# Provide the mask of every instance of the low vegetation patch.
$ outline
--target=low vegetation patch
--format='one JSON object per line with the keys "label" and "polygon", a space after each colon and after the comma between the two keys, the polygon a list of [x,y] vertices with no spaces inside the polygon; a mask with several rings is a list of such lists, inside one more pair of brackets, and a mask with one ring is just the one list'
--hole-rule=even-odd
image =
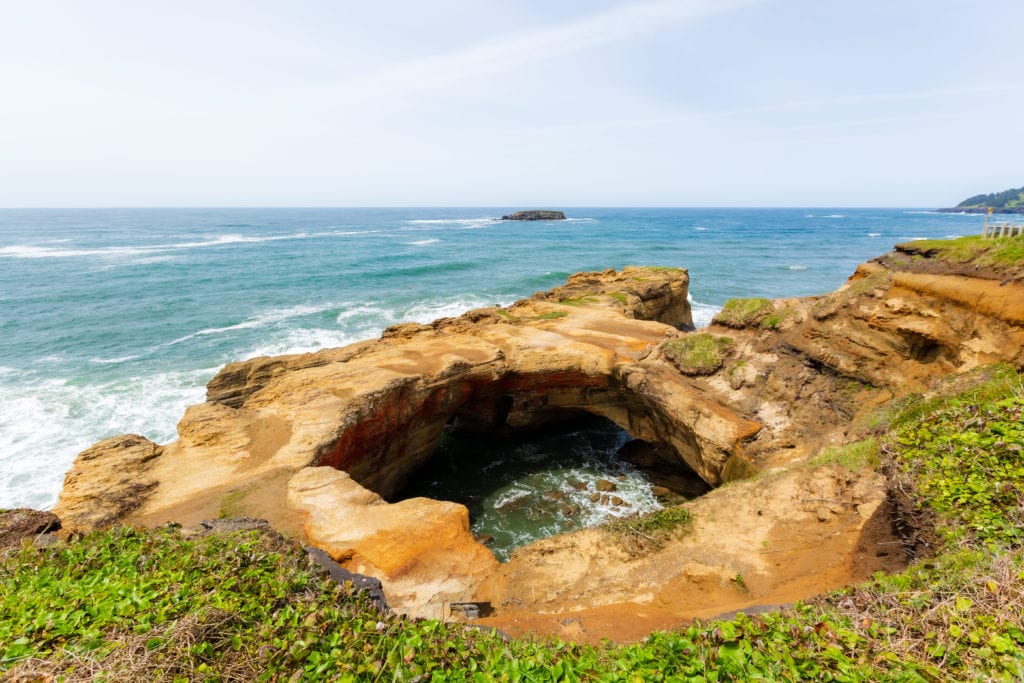
{"label": "low vegetation patch", "polygon": [[769,313],[760,319],[759,326],[765,329],[778,329],[788,320],[794,317],[797,313],[795,308],[785,307]]}
{"label": "low vegetation patch", "polygon": [[650,513],[633,515],[608,521],[603,525],[604,529],[620,537],[629,552],[636,554],[662,549],[667,541],[690,529],[692,525],[692,516],[689,510],[680,506],[672,506]]}
{"label": "low vegetation patch", "polygon": [[749,327],[774,310],[772,302],[766,298],[734,298],[726,301],[721,311],[714,317],[713,322],[730,327],[737,328]]}
{"label": "low vegetation patch", "polygon": [[624,292],[612,292],[607,295],[612,298],[621,304],[625,306],[628,302],[628,295]]}
{"label": "low vegetation patch", "polygon": [[504,309],[496,309],[497,314],[513,323],[546,320],[551,320],[563,318],[569,315],[567,311],[550,311],[534,316],[527,316],[525,317],[517,316]]}
{"label": "low vegetation patch", "polygon": [[692,333],[665,342],[663,348],[665,355],[677,368],[682,373],[688,375],[707,375],[719,370],[735,344],[730,337],[713,335],[709,333]]}
{"label": "low vegetation patch", "polygon": [[877,469],[881,462],[881,454],[879,441],[875,438],[869,438],[839,446],[831,446],[822,451],[813,461],[815,465],[822,465],[834,463],[853,471],[864,469]]}
{"label": "low vegetation patch", "polygon": [[1015,265],[1024,264],[1024,237],[986,238],[979,235],[973,235],[952,239],[916,240],[896,247],[901,250],[955,263],[972,263],[982,266]]}
{"label": "low vegetation patch", "polygon": [[1024,539],[1024,392],[1000,400],[976,403],[969,400],[955,399],[927,416],[898,430],[894,442],[887,444],[887,449],[900,473],[913,482],[920,495],[942,520],[938,530],[949,542],[993,545],[1019,545]]}
{"label": "low vegetation patch", "polygon": [[[984,372],[985,383],[947,396],[903,400],[870,423],[871,437],[822,454],[822,459],[856,468],[880,464],[912,503],[932,511],[943,547],[905,570],[781,611],[693,624],[672,632],[655,632],[639,644],[588,646],[541,639],[505,639],[495,633],[432,620],[418,621],[377,613],[365,597],[323,579],[311,566],[301,550],[271,534],[241,532],[188,540],[172,527],[148,531],[121,528],[50,548],[26,547],[0,558],[0,678],[13,680],[248,681],[749,681],[1012,681],[1024,679],[1024,506],[1024,385],[1016,371],[1003,367]],[[612,522],[607,528],[647,543],[683,532],[692,524],[688,509],[674,506],[649,515]],[[740,591],[747,582],[738,575],[733,582]]]}
{"label": "low vegetation patch", "polygon": [[593,295],[584,295],[584,296],[560,299],[558,303],[571,306],[583,306],[595,303],[599,300]]}

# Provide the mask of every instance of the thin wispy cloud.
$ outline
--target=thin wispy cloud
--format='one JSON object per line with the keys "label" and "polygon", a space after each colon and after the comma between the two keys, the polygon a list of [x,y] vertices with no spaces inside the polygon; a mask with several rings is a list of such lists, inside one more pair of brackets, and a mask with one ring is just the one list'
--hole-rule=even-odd
{"label": "thin wispy cloud", "polygon": [[[540,126],[530,126],[516,129],[526,131],[632,128],[689,122],[712,121],[765,114],[802,112],[840,107],[849,108],[946,98],[960,98],[972,95],[994,94],[1024,90],[1024,80],[1010,82],[956,86],[907,92],[858,94],[770,103],[732,109],[705,111],[691,110],[655,116],[623,119],[606,119]],[[883,117],[867,119],[859,119],[857,123],[828,121],[816,123],[781,127],[762,130],[781,131],[820,126],[865,125],[900,120],[941,117],[943,112],[935,111],[928,114],[920,114],[909,117]]]}
{"label": "thin wispy cloud", "polygon": [[414,93],[506,71],[525,65],[543,62],[561,56],[630,39],[636,36],[709,15],[730,11],[759,0],[658,0],[651,2],[627,3],[558,24],[512,32],[446,52],[397,63],[373,72],[331,84],[332,89],[364,96]]}

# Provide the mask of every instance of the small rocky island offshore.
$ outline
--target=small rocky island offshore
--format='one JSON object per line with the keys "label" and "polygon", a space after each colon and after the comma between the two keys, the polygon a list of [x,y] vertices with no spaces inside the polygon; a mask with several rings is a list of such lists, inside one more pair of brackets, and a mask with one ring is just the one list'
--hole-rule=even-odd
{"label": "small rocky island offshore", "polygon": [[525,210],[502,216],[502,220],[536,221],[539,220],[566,220],[565,212],[552,210]]}
{"label": "small rocky island offshore", "polygon": [[[1024,661],[1022,544],[1024,472],[1019,465],[1024,357],[1024,267],[1019,238],[915,241],[859,266],[844,287],[819,298],[730,300],[706,330],[692,331],[685,269],[635,268],[573,275],[566,285],[505,307],[481,309],[426,325],[398,324],[376,339],[308,354],[257,358],[227,365],[207,386],[207,402],[189,407],[178,426],[178,441],[161,445],[131,434],[104,440],[78,455],[54,512],[68,537],[124,523],[150,529],[173,521],[194,529],[214,517],[261,517],[282,533],[323,550],[349,570],[378,577],[392,609],[409,615],[451,619],[450,603],[484,603],[494,612],[473,622],[511,633],[549,633],[578,642],[637,641],[656,630],[725,614],[718,624],[698,624],[615,651],[520,643],[483,632],[375,615],[331,616],[336,594],[291,617],[311,592],[262,579],[295,553],[260,541],[197,541],[202,561],[229,560],[202,589],[176,592],[175,604],[209,593],[274,589],[239,611],[198,611],[181,640],[227,657],[239,648],[284,677],[315,676],[326,666],[357,676],[389,671],[455,673],[485,657],[489,667],[572,667],[594,678],[610,667],[691,678],[711,670],[738,680],[763,671],[790,678],[881,680],[1001,679],[1019,672]],[[470,532],[465,506],[424,498],[387,502],[429,455],[444,431],[453,428],[500,436],[581,413],[607,417],[646,445],[646,458],[659,466],[692,469],[713,489],[698,499],[635,521],[560,534],[521,548],[503,565]],[[27,549],[7,573],[30,591],[1,596],[17,638],[5,660],[33,672],[32,652],[54,657],[54,671],[83,665],[80,656],[59,654],[76,632],[62,616],[127,576],[125,592],[111,593],[122,624],[142,613],[147,620],[122,629],[134,657],[159,656],[171,639],[147,621],[165,614],[134,603],[165,598],[169,587],[209,576],[173,559],[166,580],[135,581],[137,574],[164,570],[162,552],[193,552],[175,527],[94,535],[55,551]],[[728,617],[733,609],[759,613],[874,576],[872,584],[773,616]],[[90,570],[103,556],[97,581],[53,580],[44,568],[67,557],[57,576]],[[251,621],[265,626],[301,624],[258,647]],[[52,592],[55,606],[17,608]],[[245,629],[237,647],[218,634]],[[110,612],[76,609],[79,621]],[[203,654],[201,667],[220,666],[220,659]],[[80,582],[89,597],[69,599]]]}

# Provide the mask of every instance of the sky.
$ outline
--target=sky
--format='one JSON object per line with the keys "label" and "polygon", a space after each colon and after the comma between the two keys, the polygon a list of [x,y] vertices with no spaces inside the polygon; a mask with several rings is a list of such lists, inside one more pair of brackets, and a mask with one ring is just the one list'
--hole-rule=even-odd
{"label": "sky", "polygon": [[951,206],[970,195],[1024,185],[1024,56],[1014,34],[1024,23],[1022,0],[444,0],[307,1],[0,0],[0,207],[181,206],[723,206]]}

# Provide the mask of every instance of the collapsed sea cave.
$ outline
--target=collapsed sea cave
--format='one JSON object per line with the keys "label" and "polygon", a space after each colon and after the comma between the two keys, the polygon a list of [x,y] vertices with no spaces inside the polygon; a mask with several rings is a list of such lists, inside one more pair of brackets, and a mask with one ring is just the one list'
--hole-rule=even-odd
{"label": "collapsed sea cave", "polygon": [[468,507],[472,532],[502,561],[506,561],[515,549],[549,536],[598,525],[611,519],[650,512],[704,495],[711,487],[680,460],[636,438],[607,418],[585,413],[532,429],[500,434],[459,428],[457,419],[448,424],[431,459],[413,474],[404,488],[395,496],[395,500],[424,497],[460,503]]}

